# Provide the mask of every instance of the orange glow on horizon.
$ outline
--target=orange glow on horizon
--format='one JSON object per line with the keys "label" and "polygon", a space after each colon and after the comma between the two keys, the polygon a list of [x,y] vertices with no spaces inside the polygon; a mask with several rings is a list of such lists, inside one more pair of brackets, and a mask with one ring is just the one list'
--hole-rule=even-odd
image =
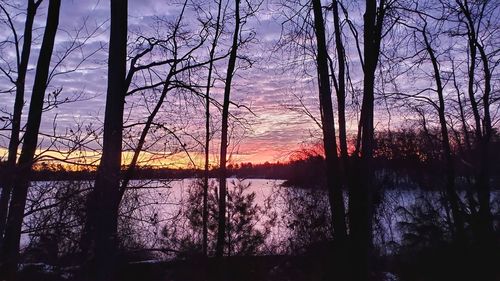
{"label": "orange glow on horizon", "polygon": [[[85,170],[95,170],[99,163],[100,154],[97,152],[92,152],[88,151],[75,153],[36,150],[38,160],[34,168],[38,170],[44,165],[60,165],[66,169],[74,171]],[[203,169],[204,165],[204,154],[199,152],[190,152],[189,156],[185,151],[171,154],[146,152],[141,152],[137,165],[143,167],[180,169],[191,168]],[[228,155],[228,164],[238,164],[250,162],[254,164],[262,164],[266,162],[272,163],[279,162],[283,163],[288,161],[289,154],[284,154],[272,149],[262,149],[262,145],[257,144],[245,145],[245,151],[254,151],[254,153],[241,153],[237,151]],[[122,165],[126,166],[130,164],[133,154],[132,152],[122,152]],[[212,153],[210,156],[210,169],[217,167],[219,162],[219,154]],[[7,150],[0,148],[0,159],[6,159]]]}
{"label": "orange glow on horizon", "polygon": [[[264,141],[255,140],[241,144],[237,149],[229,150],[228,161],[228,165],[232,164],[251,163],[255,164],[272,163],[287,163],[291,160],[306,157],[309,153],[323,155],[323,149],[322,144],[310,145],[306,146],[298,144],[280,145],[273,146]],[[190,168],[204,169],[204,153],[199,152],[180,152],[174,153],[152,152],[141,152],[137,165],[141,167],[183,169]],[[99,152],[90,151],[69,153],[64,151],[58,152],[37,150],[38,159],[36,168],[41,168],[42,163],[60,165],[67,169],[76,171],[81,170],[93,170],[97,168],[100,158]],[[210,153],[210,169],[218,167],[219,157],[218,153]],[[133,154],[132,152],[122,152],[122,165],[126,166],[130,164]],[[349,156],[355,151],[355,145],[349,141],[348,146]],[[7,150],[0,148],[0,159],[6,159]]]}

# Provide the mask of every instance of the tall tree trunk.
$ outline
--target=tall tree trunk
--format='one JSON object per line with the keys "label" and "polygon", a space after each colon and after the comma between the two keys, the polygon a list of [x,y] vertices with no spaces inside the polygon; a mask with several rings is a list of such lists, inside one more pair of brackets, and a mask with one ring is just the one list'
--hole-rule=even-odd
{"label": "tall tree trunk", "polygon": [[[483,267],[481,270],[482,280],[495,280],[494,268],[496,267],[494,256],[494,246],[496,242],[490,203],[491,192],[490,187],[490,175],[489,166],[491,165],[490,156],[490,148],[492,132],[492,126],[490,112],[491,78],[491,71],[486,51],[480,41],[476,37],[475,42],[478,49],[483,67],[484,90],[482,98],[483,106],[482,132],[482,138],[478,141],[479,151],[479,171],[476,179],[479,208],[478,214],[479,218],[479,232],[478,237],[482,251],[481,255],[483,259],[481,263]],[[484,6],[488,2],[484,2]]]}
{"label": "tall tree trunk", "polygon": [[335,124],[332,103],[330,79],[328,71],[328,50],[326,44],[325,27],[320,0],[312,0],[313,9],[315,34],[317,45],[317,52],[316,61],[317,67],[320,107],[326,165],[326,180],[328,191],[335,245],[333,249],[334,253],[334,257],[333,261],[336,269],[334,275],[341,280],[345,280],[347,271],[345,255],[347,252],[347,230],[345,216],[345,207],[342,187],[346,187],[347,179],[346,173],[348,162],[345,115],[345,57],[343,45],[341,38],[341,33],[337,2],[332,2],[332,7],[334,19],[334,27],[338,66],[338,81],[336,79],[332,60],[330,64],[332,79],[336,90],[337,98],[339,122],[339,141],[340,145],[341,159],[338,157],[336,136],[335,131]]}
{"label": "tall tree trunk", "polygon": [[[464,3],[457,1],[462,13],[465,15],[465,20],[468,28],[467,37],[469,47],[468,52],[469,57],[468,82],[467,92],[473,115],[474,123],[474,131],[475,135],[474,146],[475,153],[473,153],[472,160],[474,164],[474,176],[476,180],[476,191],[479,197],[481,186],[483,186],[480,174],[482,164],[480,162],[482,153],[481,144],[483,137],[483,133],[481,129],[481,120],[478,103],[475,97],[475,77],[477,54],[476,35],[475,26],[466,2]],[[478,234],[477,240],[482,240],[481,234]],[[480,156],[475,156],[474,154],[478,154]],[[480,205],[479,209],[481,209]]]}
{"label": "tall tree trunk", "polygon": [[28,3],[23,38],[23,42],[21,56],[18,62],[18,74],[15,85],[16,87],[16,93],[12,121],[12,127],[11,136],[9,141],[7,165],[7,170],[4,181],[2,183],[2,191],[0,197],[0,250],[3,244],[3,239],[8,211],[8,206],[11,195],[12,187],[16,179],[16,166],[17,154],[19,146],[21,118],[24,103],[25,81],[28,65],[32,41],[32,34],[33,24],[37,9],[40,3],[33,0],[29,0]]}
{"label": "tall tree trunk", "polygon": [[[479,38],[479,28],[485,24],[482,21],[486,18],[483,12],[487,10],[487,5],[494,5],[494,2],[486,1],[480,2],[481,15],[473,15],[468,1],[456,1],[464,18],[460,18],[465,24],[467,28],[467,38],[469,46],[469,62],[468,85],[468,93],[473,113],[475,124],[475,143],[474,147],[476,156],[473,161],[475,168],[475,185],[478,198],[479,207],[476,234],[476,239],[481,252],[479,255],[481,268],[479,270],[480,280],[494,280],[493,261],[492,256],[493,246],[495,242],[490,202],[490,177],[489,172],[490,158],[489,154],[492,129],[490,110],[491,78],[491,71],[487,55],[485,51],[483,43]],[[475,88],[479,80],[484,83],[482,99],[483,103],[483,119],[480,115],[478,102],[475,97],[476,92]],[[477,51],[479,51],[479,55],[483,68],[483,75],[482,79],[476,80],[476,69]]]}
{"label": "tall tree trunk", "polygon": [[55,38],[59,22],[59,15],[61,0],[50,0],[48,10],[46,25],[37,65],[26,128],[22,149],[18,164],[19,173],[24,175],[18,179],[13,188],[6,228],[3,248],[4,260],[4,268],[3,272],[7,274],[8,279],[12,279],[17,269],[17,265],[19,256],[19,246],[24,212],[29,184],[29,176],[32,168],[34,157],[38,142],[38,136],[41,120],[45,93],[49,74],[50,62],[54,46]]}
{"label": "tall tree trunk", "polygon": [[227,173],[226,169],[227,157],[228,135],[228,123],[230,99],[231,85],[234,74],[236,64],[240,27],[240,0],[235,0],[235,27],[233,35],[232,45],[227,68],[222,113],[222,128],[221,133],[220,156],[219,179],[219,195],[218,218],[218,227],[216,247],[216,257],[222,257],[224,250],[226,226],[226,201],[227,189],[226,185]]}
{"label": "tall tree trunk", "polygon": [[341,172],[343,175],[344,181],[344,185],[347,185],[346,179],[348,179],[349,168],[347,140],[345,108],[346,106],[345,102],[346,96],[346,86],[345,82],[346,76],[346,63],[345,50],[342,39],[342,31],[340,23],[340,19],[338,9],[338,1],[334,0],[332,4],[334,24],[335,42],[337,54],[338,66],[338,73],[337,77],[338,82],[337,93],[337,99],[339,131],[339,138],[340,154],[342,162],[341,168]]}
{"label": "tall tree trunk", "polygon": [[492,128],[490,112],[491,77],[491,73],[487,55],[482,45],[476,40],[476,44],[478,48],[482,64],[483,64],[484,82],[484,92],[482,97],[483,105],[483,121],[482,128],[483,133],[482,138],[479,143],[479,150],[480,154],[479,165],[479,170],[477,182],[479,209],[480,225],[483,235],[482,239],[491,243],[494,243],[492,217],[490,203],[491,192],[490,189],[490,177],[489,166],[491,162],[489,157]]}
{"label": "tall tree trunk", "polygon": [[445,114],[444,90],[442,84],[441,75],[438,62],[433,49],[428,39],[426,28],[424,27],[422,34],[425,44],[427,53],[428,53],[433,67],[434,75],[434,79],[436,83],[436,90],[439,102],[438,113],[441,132],[441,142],[443,150],[443,160],[445,160],[445,176],[446,174],[445,189],[447,199],[450,204],[452,215],[455,239],[462,245],[465,241],[464,225],[462,213],[459,206],[460,201],[455,189],[455,171],[453,158],[450,145],[449,134]]}
{"label": "tall tree trunk", "polygon": [[208,205],[209,183],[209,165],[210,143],[210,93],[212,81],[213,66],[213,62],[220,32],[220,24],[222,4],[222,0],[219,0],[216,24],[214,37],[210,51],[210,60],[208,68],[208,73],[205,97],[205,152],[205,156],[203,185],[202,228],[202,251],[204,256],[208,256],[208,224],[209,214]]}
{"label": "tall tree trunk", "polygon": [[377,9],[377,0],[367,0],[364,18],[364,63],[363,70],[364,74],[363,87],[363,95],[360,125],[361,125],[360,148],[361,155],[356,164],[357,174],[353,179],[353,183],[350,192],[350,230],[352,258],[353,267],[352,272],[352,280],[369,280],[370,268],[370,260],[372,244],[372,192],[374,179],[374,172],[372,163],[374,144],[374,92],[375,72],[377,67],[382,36],[382,29],[385,11],[385,1],[381,0]]}
{"label": "tall tree trunk", "polygon": [[459,4],[467,20],[468,30],[467,36],[468,36],[469,53],[468,90],[468,94],[474,119],[475,125],[476,140],[480,140],[482,136],[481,127],[481,118],[479,112],[478,104],[476,98],[475,99],[474,81],[476,66],[477,54],[477,50],[475,42],[476,35],[475,28],[474,24],[467,7],[463,6],[462,4],[457,1]]}
{"label": "tall tree trunk", "polygon": [[328,58],[324,23],[321,4],[320,0],[312,0],[314,19],[314,24],[317,46],[317,54],[316,58],[318,77],[319,96],[323,136],[323,140],[326,162],[326,177],[332,221],[332,225],[334,229],[334,237],[340,242],[344,242],[347,235],[345,221],[345,208],[341,186],[339,168],[335,130],[334,118],[332,106],[330,79],[328,69]]}
{"label": "tall tree trunk", "polygon": [[[467,124],[465,114],[464,106],[465,101],[462,101],[460,89],[458,85],[455,73],[455,66],[452,60],[452,70],[453,84],[457,94],[457,101],[459,109],[459,113],[463,136],[464,140],[463,141],[465,148],[461,152],[462,156],[465,161],[470,161],[470,154],[472,150],[472,145],[470,139],[469,133],[469,129]],[[472,217],[477,217],[477,206],[476,201],[474,197],[473,190],[468,188],[466,191],[466,197],[469,204],[468,208],[469,208]],[[468,184],[472,186],[472,179],[470,175],[466,173],[466,179]]]}
{"label": "tall tree trunk", "polygon": [[106,100],[102,155],[100,163],[97,171],[95,185],[91,195],[88,213],[91,227],[94,257],[91,263],[91,270],[90,274],[91,280],[105,281],[114,280],[115,276],[117,252],[117,233],[118,211],[120,200],[120,176],[122,149],[122,139],[123,123],[124,101],[126,93],[126,60],[127,38],[127,0],[111,0],[111,23],[108,68],[108,86]]}

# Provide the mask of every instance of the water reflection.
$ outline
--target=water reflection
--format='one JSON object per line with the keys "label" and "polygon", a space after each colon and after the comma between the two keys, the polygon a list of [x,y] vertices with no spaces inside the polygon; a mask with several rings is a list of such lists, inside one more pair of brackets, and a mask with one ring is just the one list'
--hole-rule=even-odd
{"label": "water reflection", "polygon": [[[325,190],[295,188],[282,186],[283,181],[277,180],[253,179],[244,180],[228,179],[229,194],[228,201],[228,232],[225,253],[230,255],[299,254],[311,245],[331,239],[330,212]],[[196,255],[201,252],[202,220],[202,186],[198,179],[168,180],[137,180],[131,182],[131,187],[126,193],[120,210],[119,227],[121,246],[132,259],[167,258],[182,255]],[[54,182],[35,182],[30,190],[24,225],[22,242],[25,252],[45,256],[47,260],[55,260],[62,255],[77,255],[79,239],[85,216],[85,197],[93,183],[88,181],[58,181]],[[444,239],[447,232],[433,227],[449,225],[449,212],[441,201],[441,193],[436,191],[398,190],[378,192],[374,221],[374,240],[381,253],[390,253],[401,243],[416,246],[437,239]],[[217,180],[211,179],[209,191],[209,253],[215,249],[217,213]],[[492,197],[493,203],[498,196],[496,192]],[[493,207],[498,212],[498,202]]]}

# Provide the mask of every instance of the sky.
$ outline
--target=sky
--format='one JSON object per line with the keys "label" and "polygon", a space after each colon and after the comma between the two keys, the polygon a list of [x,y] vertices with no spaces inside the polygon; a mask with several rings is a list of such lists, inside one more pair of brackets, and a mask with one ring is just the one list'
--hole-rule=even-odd
{"label": "sky", "polygon": [[[294,21],[287,21],[287,16],[294,15],[297,7],[284,0],[263,0],[257,12],[245,22],[241,35],[253,39],[240,48],[236,74],[232,86],[230,111],[232,115],[230,123],[230,162],[252,162],[256,163],[286,161],[294,152],[321,143],[321,131],[314,119],[319,120],[317,80],[314,59],[314,40],[306,36],[293,36],[294,44],[287,44],[294,30]],[[60,152],[74,151],[67,160],[74,161],[84,154],[88,163],[96,164],[100,150],[106,91],[110,9],[108,0],[63,0],[59,26],[52,62],[52,71],[46,94],[50,110],[44,111],[38,153],[46,159],[59,156]],[[390,56],[409,56],[413,59],[395,63],[386,56],[381,56],[377,71],[375,129],[382,130],[401,124],[406,127],[421,126],[420,116],[414,110],[423,108],[428,112],[427,121],[429,125],[436,124],[435,109],[417,100],[381,98],[388,92],[419,92],[435,100],[434,85],[430,63],[426,63],[425,52],[412,56],[420,47],[412,42],[409,30],[401,25],[394,28],[383,42]],[[168,93],[146,141],[146,153],[142,154],[141,164],[171,166],[201,165],[204,137],[204,108],[203,99],[191,93],[176,90]],[[182,10],[181,0],[129,0],[128,17],[129,40],[128,53],[132,57],[144,48],[142,37],[168,37]],[[142,124],[152,110],[160,94],[158,89],[153,91],[140,91],[126,98],[124,122],[124,165],[130,160],[130,152],[136,145]],[[362,71],[357,50],[350,31],[343,33],[350,75],[348,94],[347,129],[352,136],[356,133],[362,85]],[[188,0],[189,5],[181,21],[183,36],[191,36],[189,40],[180,40],[180,54],[186,54],[203,33],[198,18],[216,12],[214,1]],[[434,40],[439,50],[446,50],[439,54],[442,70],[447,71],[451,66],[446,56],[452,57],[459,63],[456,74],[467,73],[466,41],[463,37],[442,35]],[[14,95],[8,91],[13,85],[4,75],[0,75],[0,157],[5,157],[9,138],[8,118],[12,111]],[[26,84],[25,108],[22,116],[25,121],[46,14],[48,0],[44,0],[38,11],[34,27],[34,38]],[[0,65],[5,71],[12,67],[15,78],[15,50],[11,44],[13,36],[6,23],[5,13],[0,13]],[[216,104],[222,103],[227,58],[216,62],[211,96]],[[211,164],[216,165],[218,157],[220,126],[220,110],[211,104]],[[142,72],[135,76],[130,89],[157,82],[168,73],[169,67],[159,66],[148,72]],[[230,4],[227,8],[227,22],[215,55],[228,54],[233,29],[232,8]],[[23,33],[25,1],[0,0],[0,3],[15,2],[20,9],[9,8],[17,34]],[[180,81],[189,81],[201,86],[206,84],[207,68],[200,68],[175,78]],[[348,2],[349,16],[358,30],[362,30],[362,9],[356,1]],[[172,57],[171,51],[157,49],[138,63],[142,64]],[[210,36],[202,47],[193,52],[190,63],[206,60],[211,40]],[[331,15],[326,11],[326,31],[332,56],[336,56],[333,49]],[[454,114],[453,100],[456,95],[456,90],[447,83],[445,93],[452,104],[450,116]],[[498,55],[496,41],[488,45],[492,58]],[[201,9],[194,11],[192,3],[204,3]],[[498,121],[500,114],[497,105],[492,118]],[[458,79],[459,87],[466,87],[466,80]],[[393,70],[400,71],[399,77],[390,75]],[[66,102],[53,104],[55,97]],[[302,16],[310,17],[310,13],[297,13]],[[310,25],[300,25],[307,29]]]}
{"label": "sky", "polygon": [[[300,96],[311,111],[317,114],[317,96],[314,84],[314,77],[299,75],[297,71],[290,71],[283,63],[283,54],[275,49],[281,34],[281,24],[278,13],[270,2],[264,1],[258,13],[245,24],[245,33],[255,32],[255,41],[240,51],[254,62],[251,68],[237,70],[232,93],[232,99],[235,103],[243,105],[250,110],[230,107],[239,118],[244,118],[244,129],[239,125],[235,126],[230,146],[231,162],[268,162],[286,161],[291,153],[317,137],[318,127],[309,117],[291,108],[297,107],[296,96]],[[61,104],[49,111],[44,112],[41,132],[48,135],[54,133],[76,137],[67,132],[79,126],[97,128],[102,124],[105,103],[107,44],[109,33],[109,1],[99,0],[87,0],[83,1],[63,0],[61,8],[61,16],[52,63],[53,67],[59,59],[67,55],[62,63],[54,70],[55,74],[49,85],[47,93],[62,88],[59,99],[79,100],[65,104]],[[129,3],[129,40],[133,40],[137,34],[150,32],[156,18],[160,17],[171,20],[180,14],[180,1],[132,0]],[[190,123],[179,119],[184,114],[177,109],[165,107],[165,122],[172,127],[186,126],[185,130],[179,132],[182,139],[189,138],[188,134],[194,135],[200,142],[204,132],[201,126],[204,119],[201,109],[191,110]],[[26,86],[26,106],[23,112],[23,120],[27,118],[27,110],[46,13],[46,9],[48,1],[44,1],[38,11],[34,31],[35,42],[32,49]],[[128,97],[126,106],[129,114],[140,120],[147,111],[140,94],[135,97]],[[14,95],[2,93],[0,106],[4,116],[12,111]],[[14,50],[11,45],[0,50],[5,61],[14,61]],[[85,43],[79,48],[75,48],[70,54],[66,53],[72,40],[77,37]],[[221,102],[223,84],[216,82],[213,91],[213,97]],[[19,35],[23,32],[23,14],[18,14],[14,21]],[[196,23],[189,18],[195,18],[193,11],[189,10],[185,22],[186,26],[193,25],[192,30],[196,30]],[[51,146],[50,138],[41,136],[40,152]],[[212,145],[213,161],[217,161],[217,134]],[[1,38],[12,38],[9,30],[5,28],[0,31]],[[201,148],[193,144],[190,153],[196,158]],[[2,133],[1,147],[7,147],[8,139],[7,134]],[[212,129],[216,133],[221,122],[213,119]],[[222,77],[227,61],[223,61],[218,66]],[[181,106],[177,96],[166,102]],[[99,142],[89,143],[90,149],[99,150]],[[164,158],[160,163],[165,164],[174,161],[188,161]],[[133,145],[136,134],[130,137],[131,142],[125,141],[125,148],[129,144]],[[232,30],[232,24],[228,24],[226,39]],[[58,148],[57,149],[64,150],[61,141]],[[83,57],[87,57],[83,63],[79,65]],[[85,21],[85,29],[80,28]],[[20,7],[25,7],[21,0]]]}

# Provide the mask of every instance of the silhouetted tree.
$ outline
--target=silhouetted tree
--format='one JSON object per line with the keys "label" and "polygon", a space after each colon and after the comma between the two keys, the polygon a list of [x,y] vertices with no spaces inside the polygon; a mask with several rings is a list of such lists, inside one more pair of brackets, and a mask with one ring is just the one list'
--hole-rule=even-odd
{"label": "silhouetted tree", "polygon": [[231,48],[226,75],[224,94],[224,98],[222,106],[222,121],[220,150],[219,179],[219,201],[218,224],[216,251],[216,257],[222,257],[223,255],[226,227],[226,198],[227,194],[226,181],[227,176],[226,173],[227,153],[228,143],[228,125],[229,113],[230,97],[232,82],[236,65],[241,20],[240,15],[240,0],[235,0],[235,24]]}
{"label": "silhouetted tree", "polygon": [[[414,33],[416,43],[422,45],[421,47],[428,56],[422,59],[421,63],[428,59],[432,67],[432,77],[436,88],[431,90],[436,93],[438,99],[437,103],[430,99],[423,99],[432,106],[437,111],[441,138],[441,157],[444,162],[445,180],[445,184],[444,188],[447,197],[446,199],[450,204],[453,220],[455,238],[463,245],[465,239],[464,226],[464,220],[460,204],[461,203],[455,189],[455,177],[456,177],[453,151],[452,151],[446,115],[445,85],[443,82],[441,65],[435,50],[434,43],[443,33],[439,30],[432,32],[428,26],[435,24],[440,24],[440,22],[431,22],[431,18],[446,18],[443,16],[438,16],[429,15],[430,9],[424,7],[414,11],[410,16],[414,16],[416,24],[402,23],[417,32]],[[417,53],[422,51],[418,48]]]}
{"label": "silhouetted tree", "polygon": [[[0,248],[2,248],[3,236],[8,212],[8,206],[11,195],[12,187],[16,177],[15,172],[18,150],[20,142],[21,116],[24,103],[25,83],[31,49],[32,41],[33,24],[37,10],[42,1],[29,0],[27,3],[26,16],[22,41],[22,46],[11,18],[9,14],[1,3],[0,7],[8,19],[9,24],[14,37],[14,45],[16,52],[16,56],[17,76],[14,82],[16,95],[15,94],[14,108],[11,122],[12,126],[8,149],[7,167],[5,173],[2,177],[1,187],[2,189],[0,197]],[[2,70],[3,74],[9,72]]]}
{"label": "silhouetted tree", "polygon": [[337,103],[338,124],[339,136],[339,143],[341,163],[340,164],[340,177],[342,180],[343,187],[348,187],[349,173],[349,155],[347,143],[346,104],[346,92],[347,94],[346,79],[348,78],[348,74],[346,65],[347,61],[347,56],[342,38],[343,34],[340,15],[339,12],[339,7],[341,4],[338,0],[333,0],[331,6],[333,15],[334,27],[335,46],[337,63],[337,74],[335,75],[333,62],[330,62],[332,80],[336,91]]}
{"label": "silhouetted tree", "polygon": [[115,276],[117,237],[118,209],[120,202],[120,173],[122,154],[122,140],[124,101],[126,93],[126,66],[127,44],[127,0],[111,0],[111,23],[108,68],[108,86],[106,100],[102,154],[96,176],[95,185],[89,200],[87,213],[90,229],[93,255],[89,275],[92,280],[114,280]]}
{"label": "silhouetted tree", "polygon": [[[491,245],[494,241],[491,207],[490,169],[489,164],[491,140],[493,130],[490,109],[492,101],[492,72],[497,61],[491,59],[496,50],[488,53],[487,48],[489,44],[496,44],[494,39],[488,37],[498,31],[498,23],[490,20],[498,14],[498,5],[493,1],[470,2],[466,1],[456,1],[457,6],[455,9],[460,25],[458,29],[461,34],[465,34],[468,44],[468,70],[467,74],[469,102],[473,113],[475,140],[474,147],[476,155],[473,160],[475,168],[474,170],[479,209],[478,211],[477,238],[484,251],[483,257],[489,256]],[[486,257],[483,262],[485,266],[481,276],[486,280],[494,280],[491,261]]]}
{"label": "silhouetted tree", "polygon": [[210,140],[211,136],[210,127],[210,92],[212,85],[212,75],[214,67],[214,63],[213,62],[221,31],[221,20],[222,0],[217,3],[217,13],[212,44],[210,49],[208,71],[206,88],[205,93],[205,128],[204,165],[203,194],[202,224],[202,251],[205,256],[207,255],[208,243],[208,225],[209,213],[208,206],[209,172]]}
{"label": "silhouetted tree", "polygon": [[35,152],[38,145],[38,137],[42,114],[44,98],[48,80],[50,63],[54,46],[55,38],[59,22],[60,0],[50,0],[48,10],[46,26],[40,51],[31,98],[27,124],[23,142],[22,150],[18,162],[18,171],[25,176],[16,182],[13,188],[12,195],[5,232],[3,251],[3,271],[11,280],[17,269],[21,231],[29,184],[29,175],[32,168]]}
{"label": "silhouetted tree", "polygon": [[317,44],[317,53],[316,58],[318,78],[319,95],[322,127],[326,166],[326,178],[330,201],[332,222],[335,237],[339,243],[345,243],[347,234],[345,220],[345,209],[343,196],[341,186],[339,168],[339,160],[337,152],[337,145],[331,95],[331,88],[328,67],[328,56],[325,35],[325,24],[323,18],[323,13],[320,0],[313,0],[314,26]]}
{"label": "silhouetted tree", "polygon": [[381,48],[381,42],[384,35],[384,22],[386,13],[391,4],[391,1],[385,1],[367,0],[363,17],[364,21],[363,30],[363,94],[360,121],[361,130],[358,136],[358,142],[360,139],[360,155],[357,161],[352,183],[349,193],[349,219],[352,260],[353,267],[352,276],[353,280],[368,280],[370,272],[370,265],[372,242],[372,214],[373,203],[372,198],[374,178],[374,169],[372,161],[373,157],[374,141],[374,120],[375,76]]}

